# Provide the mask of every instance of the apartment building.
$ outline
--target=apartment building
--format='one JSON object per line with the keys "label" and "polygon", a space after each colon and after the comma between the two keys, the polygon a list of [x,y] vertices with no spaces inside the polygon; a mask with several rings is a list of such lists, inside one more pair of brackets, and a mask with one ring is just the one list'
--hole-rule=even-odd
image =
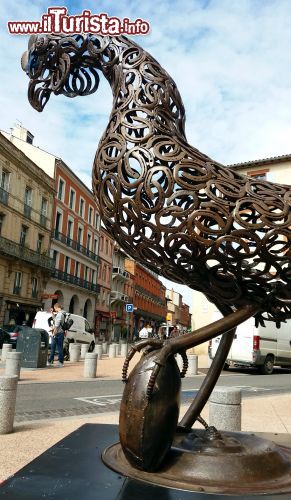
{"label": "apartment building", "polygon": [[17,125],[12,129],[10,134],[2,132],[5,137],[43,170],[43,172],[53,180],[56,193],[52,216],[51,245],[51,255],[55,264],[55,268],[51,278],[47,283],[43,295],[43,306],[46,310],[57,301],[61,303],[66,311],[84,316],[88,319],[89,323],[93,326],[95,322],[95,316],[96,298],[100,289],[98,282],[98,256],[100,219],[93,193],[61,159],[33,145],[34,136],[21,125]]}
{"label": "apartment building", "polygon": [[112,336],[116,339],[126,336],[127,330],[125,305],[129,302],[129,298],[126,293],[126,285],[130,277],[129,273],[126,269],[126,254],[120,249],[119,245],[115,243],[114,247],[111,288],[111,313],[113,325],[112,330]]}
{"label": "apartment building", "polygon": [[129,258],[126,258],[125,263],[125,268],[134,278],[134,296],[133,305],[134,307],[132,320],[133,328],[133,335],[136,336],[142,327],[145,326],[149,328],[153,333],[157,333],[160,326],[166,319],[167,310],[165,294],[166,288],[158,278],[158,275],[149,270],[142,265]]}
{"label": "apartment building", "polygon": [[43,294],[47,284],[54,271],[54,262],[50,257],[50,246],[51,224],[55,192],[54,180],[45,173],[6,138],[0,133],[0,325],[12,322],[22,325],[25,321],[30,326],[36,313],[43,305]]}
{"label": "apartment building", "polygon": [[110,301],[112,274],[112,262],[114,245],[114,241],[110,236],[105,229],[101,228],[100,230],[99,251],[99,260],[98,277],[97,282],[100,288],[100,292],[97,296],[96,305],[96,325],[95,329],[97,337],[105,338],[108,341],[111,337],[112,326],[111,309],[111,299]]}

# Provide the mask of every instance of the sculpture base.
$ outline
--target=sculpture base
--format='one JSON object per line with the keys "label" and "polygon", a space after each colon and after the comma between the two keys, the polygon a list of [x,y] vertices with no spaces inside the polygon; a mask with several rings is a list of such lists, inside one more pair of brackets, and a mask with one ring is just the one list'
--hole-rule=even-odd
{"label": "sculpture base", "polygon": [[[272,440],[272,435],[268,434],[268,439],[256,435],[252,433],[232,432],[217,432],[214,428],[206,430],[195,430],[189,433],[177,433],[172,447],[163,466],[158,472],[150,473],[133,468],[124,456],[120,443],[116,443],[105,450],[102,455],[102,459],[107,466],[125,476],[156,485],[196,492],[221,493],[235,495],[291,493],[291,448],[283,444],[276,444]],[[277,435],[273,435],[276,440]]]}

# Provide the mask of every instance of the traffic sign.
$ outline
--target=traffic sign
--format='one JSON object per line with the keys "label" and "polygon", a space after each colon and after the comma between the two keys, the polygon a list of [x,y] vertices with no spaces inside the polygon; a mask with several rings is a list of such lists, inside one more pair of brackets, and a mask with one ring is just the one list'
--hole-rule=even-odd
{"label": "traffic sign", "polygon": [[132,313],[133,311],[133,304],[126,304],[126,312],[128,313]]}

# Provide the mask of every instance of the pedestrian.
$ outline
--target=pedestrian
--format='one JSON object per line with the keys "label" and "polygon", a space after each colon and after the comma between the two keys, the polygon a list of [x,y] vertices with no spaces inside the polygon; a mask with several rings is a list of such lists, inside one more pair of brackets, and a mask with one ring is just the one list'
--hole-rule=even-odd
{"label": "pedestrian", "polygon": [[62,325],[65,321],[65,313],[61,304],[57,303],[54,306],[55,315],[54,320],[54,325],[52,333],[51,350],[48,365],[52,365],[54,361],[55,351],[57,347],[58,350],[58,362],[57,367],[63,367],[64,360],[63,347],[65,332]]}
{"label": "pedestrian", "polygon": [[144,326],[139,332],[139,339],[146,339],[150,336],[149,335],[147,328]]}

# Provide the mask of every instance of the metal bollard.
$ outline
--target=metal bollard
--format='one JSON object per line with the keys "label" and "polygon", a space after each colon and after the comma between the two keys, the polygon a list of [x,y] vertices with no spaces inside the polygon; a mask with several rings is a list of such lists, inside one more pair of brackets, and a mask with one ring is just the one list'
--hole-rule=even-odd
{"label": "metal bollard", "polygon": [[191,354],[193,355],[188,355],[188,359],[189,367],[188,365],[187,375],[197,375],[198,371],[198,357],[199,356]]}
{"label": "metal bollard", "polygon": [[73,362],[78,362],[80,359],[81,352],[81,348],[80,344],[71,343],[70,346],[70,361]]}
{"label": "metal bollard", "polygon": [[81,344],[81,359],[85,359],[85,356],[88,351],[89,347],[89,344]]}
{"label": "metal bollard", "polygon": [[14,417],[15,413],[16,397],[18,378],[17,376],[1,376],[0,379],[0,434],[7,434],[12,432],[13,430]]}
{"label": "metal bollard", "polygon": [[121,343],[121,357],[126,357],[126,356],[128,352],[128,344],[126,343]]}
{"label": "metal bollard", "polygon": [[4,362],[6,361],[6,357],[7,353],[12,351],[12,345],[7,343],[3,343],[2,347],[2,351],[1,356],[2,362]]}
{"label": "metal bollard", "polygon": [[110,343],[109,348],[108,354],[109,358],[115,358],[116,356],[116,346],[115,344],[111,344]]}
{"label": "metal bollard", "polygon": [[227,387],[216,387],[213,391],[209,399],[209,425],[216,427],[218,430],[235,431],[241,431],[241,390],[239,389]]}
{"label": "metal bollard", "polygon": [[97,354],[94,352],[90,353],[86,353],[85,357],[84,368],[84,377],[87,378],[96,378],[97,362]]}
{"label": "metal bollard", "polygon": [[94,353],[97,354],[99,360],[102,359],[103,351],[103,345],[101,344],[96,344],[95,346]]}
{"label": "metal bollard", "polygon": [[11,352],[7,352],[6,357],[5,372],[5,376],[17,376],[18,380],[20,379],[21,361],[22,356],[22,352],[17,352],[13,351]]}
{"label": "metal bollard", "polygon": [[108,341],[107,343],[106,341],[102,343],[102,352],[103,354],[107,354],[108,350]]}

